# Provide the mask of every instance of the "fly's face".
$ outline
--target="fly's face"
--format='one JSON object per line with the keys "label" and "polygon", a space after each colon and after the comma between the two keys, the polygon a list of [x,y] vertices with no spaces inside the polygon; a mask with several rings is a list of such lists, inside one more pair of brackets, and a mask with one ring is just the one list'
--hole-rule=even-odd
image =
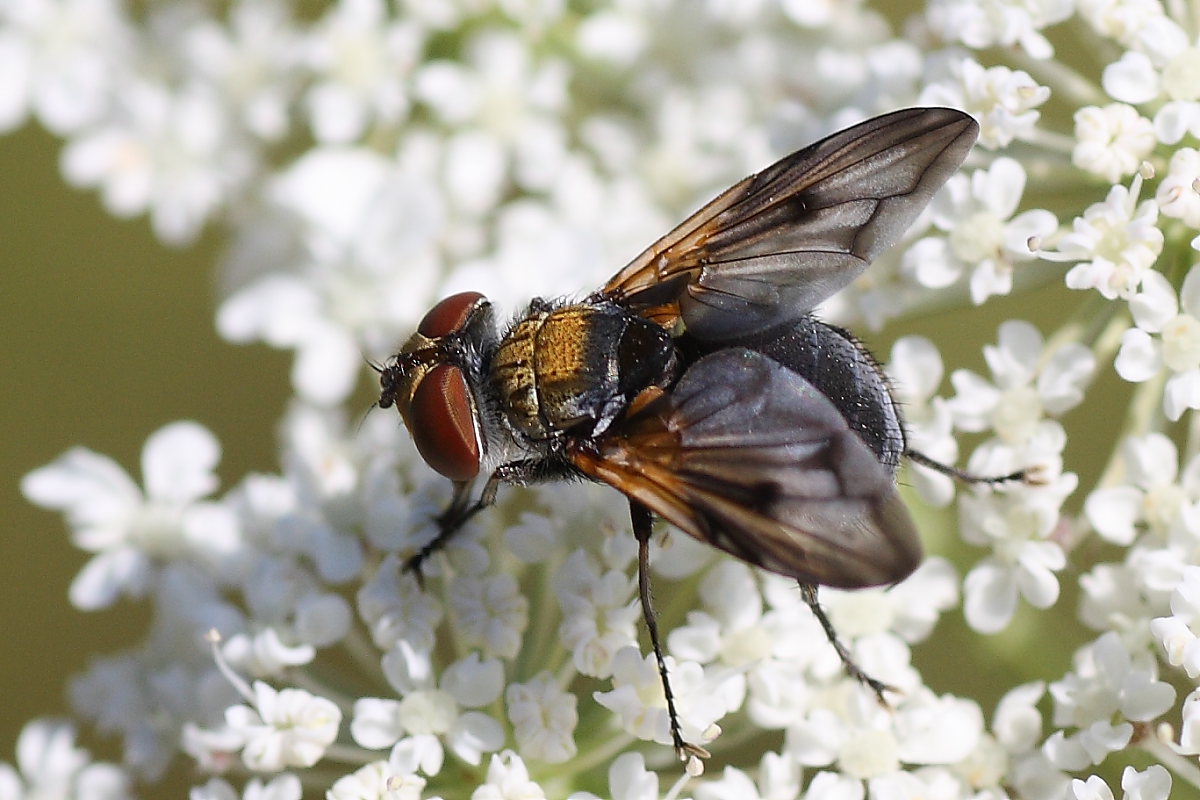
{"label": "fly's face", "polygon": [[469,482],[479,474],[487,448],[479,391],[482,364],[487,348],[494,345],[494,322],[490,304],[480,293],[466,292],[443,299],[424,316],[417,330],[401,350],[380,372],[381,395],[377,405],[382,408],[396,406],[423,459],[440,474],[456,483]]}

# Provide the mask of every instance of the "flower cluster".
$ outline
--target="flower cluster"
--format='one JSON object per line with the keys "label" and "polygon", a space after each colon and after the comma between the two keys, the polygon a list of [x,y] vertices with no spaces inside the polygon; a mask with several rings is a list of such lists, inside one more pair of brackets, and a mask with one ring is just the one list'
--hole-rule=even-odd
{"label": "flower cluster", "polygon": [[[281,425],[280,469],[219,487],[220,442],[197,422],[175,422],[148,436],[138,482],[113,460],[79,446],[23,478],[26,498],[63,514],[75,543],[91,557],[70,588],[70,603],[85,612],[144,602],[151,622],[138,646],[97,658],[69,687],[73,713],[121,745],[121,764],[93,763],[66,722],[32,721],[17,744],[16,766],[0,765],[0,797],[124,798],[182,761],[208,776],[191,797],[295,800],[306,786],[330,799],[731,800],[916,796],[1107,800],[1117,779],[1127,798],[1164,800],[1174,781],[1200,788],[1200,105],[1200,48],[1193,8],[1157,0],[934,0],[905,16],[882,0],[620,0],[338,0],[318,7],[281,0],[126,4],[118,0],[6,0],[0,8],[0,133],[34,122],[64,140],[62,174],[121,217],[146,215],[161,241],[182,247],[207,228],[225,243],[216,329],[228,340],[293,350],[293,403]],[[847,592],[821,589],[821,602],[857,664],[891,688],[886,706],[848,674],[796,587],[674,532],[655,538],[650,557],[674,700],[684,738],[713,750],[723,771],[696,778],[676,762],[658,665],[640,634],[637,550],[624,501],[603,486],[506,488],[415,575],[405,563],[433,539],[453,488],[425,466],[392,413],[358,419],[344,403],[364,373],[362,357],[386,358],[436,298],[474,288],[502,307],[591,289],[701,201],[794,148],[875,113],[916,104],[961,107],[981,123],[978,147],[900,244],[821,310],[823,316],[871,331],[918,312],[1001,303],[1010,295],[1053,298],[1056,314],[977,327],[985,370],[947,369],[935,343],[913,335],[894,342],[887,367],[914,449],[982,476],[1025,472],[1025,480],[959,489],[948,476],[915,462],[901,474],[913,508],[957,505],[956,561],[935,555],[898,586]],[[914,651],[957,608],[979,642],[1042,615],[1081,642],[1070,663],[1014,658],[1021,676],[985,698],[948,693],[914,664]],[[1076,447],[1086,408],[1112,420],[1094,431],[1085,466]],[[1128,403],[1117,412],[1090,388],[1103,381]],[[1083,57],[1069,52],[1078,40],[1100,45]]]}

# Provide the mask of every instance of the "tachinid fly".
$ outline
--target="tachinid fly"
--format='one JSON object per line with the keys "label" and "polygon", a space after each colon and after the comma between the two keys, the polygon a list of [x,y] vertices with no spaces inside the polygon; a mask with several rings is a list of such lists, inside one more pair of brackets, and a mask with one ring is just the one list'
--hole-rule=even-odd
{"label": "tachinid fly", "polygon": [[849,588],[895,583],[916,569],[922,554],[916,529],[896,490],[896,470],[903,455],[967,480],[1008,481],[1022,475],[976,479],[907,450],[901,414],[877,363],[850,333],[815,319],[811,309],[858,277],[875,257],[895,243],[966,156],[977,136],[978,124],[964,112],[943,108],[911,108],[877,117],[822,139],[732,186],[642,253],[598,290],[577,303],[534,299],[519,320],[501,332],[491,305],[480,293],[459,293],[436,304],[401,351],[380,370],[382,408],[396,405],[426,462],[456,486],[451,506],[438,519],[439,535],[409,562],[414,569],[495,497],[499,484],[586,478],[609,484],[627,496],[639,549],[639,593],[666,694],[672,739],[682,759],[707,754],[681,736],[650,602],[647,561],[652,514],[752,565],[795,579],[851,673],[880,693],[887,687],[857,669],[816,602],[816,584]]}

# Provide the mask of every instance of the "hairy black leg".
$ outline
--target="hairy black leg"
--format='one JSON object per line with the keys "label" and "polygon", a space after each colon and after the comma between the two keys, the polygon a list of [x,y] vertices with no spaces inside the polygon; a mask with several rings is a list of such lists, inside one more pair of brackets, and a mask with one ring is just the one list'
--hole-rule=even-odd
{"label": "hairy black leg", "polygon": [[840,640],[833,625],[819,604],[816,585],[808,583],[799,582],[802,597],[821,625],[829,641],[836,651],[848,674],[854,679],[872,690],[882,704],[889,705],[883,692],[897,690],[865,673],[854,660],[848,649]]}
{"label": "hairy black leg", "polygon": [[678,756],[681,761],[687,761],[692,758],[707,758],[711,754],[703,748],[685,741],[681,733],[666,664],[659,641],[656,616],[652,606],[649,569],[648,545],[651,536],[652,518],[649,510],[630,498],[630,507],[633,530],[638,543],[638,575],[639,595],[645,621],[658,667],[666,701],[671,735]]}
{"label": "hairy black leg", "polygon": [[1031,479],[1030,470],[1023,469],[1003,476],[980,476],[960,470],[955,467],[940,462],[916,450],[908,449],[904,453],[912,462],[934,470],[964,483],[973,484],[995,484],[1016,481],[1025,481]]}
{"label": "hairy black leg", "polygon": [[472,482],[456,482],[453,496],[450,506],[436,518],[439,533],[430,541],[406,561],[405,569],[414,573],[419,583],[422,581],[421,565],[433,554],[444,547],[449,541],[473,516],[494,503],[501,479],[496,472],[486,482],[480,496],[474,503],[470,502]]}

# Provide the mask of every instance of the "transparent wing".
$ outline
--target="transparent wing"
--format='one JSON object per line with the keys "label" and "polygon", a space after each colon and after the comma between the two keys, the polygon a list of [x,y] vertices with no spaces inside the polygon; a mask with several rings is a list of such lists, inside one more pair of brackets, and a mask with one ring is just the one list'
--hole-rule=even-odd
{"label": "transparent wing", "polygon": [[763,355],[743,348],[729,348],[699,359],[673,389],[642,406],[602,438],[572,443],[567,458],[585,474],[610,484],[698,539],[708,542],[749,563],[801,581],[841,587],[858,587],[891,583],[908,575],[920,561],[920,542],[913,523],[895,489],[894,476],[851,429],[833,404],[802,377]]}
{"label": "transparent wing", "polygon": [[963,112],[945,108],[911,108],[880,116],[832,135],[739,182],[705,206],[633,260],[604,286],[600,293],[668,327],[681,318],[693,337],[716,341],[756,333],[796,318],[853,281],[878,255],[897,241],[947,178],[959,167],[977,137],[978,124]]}

